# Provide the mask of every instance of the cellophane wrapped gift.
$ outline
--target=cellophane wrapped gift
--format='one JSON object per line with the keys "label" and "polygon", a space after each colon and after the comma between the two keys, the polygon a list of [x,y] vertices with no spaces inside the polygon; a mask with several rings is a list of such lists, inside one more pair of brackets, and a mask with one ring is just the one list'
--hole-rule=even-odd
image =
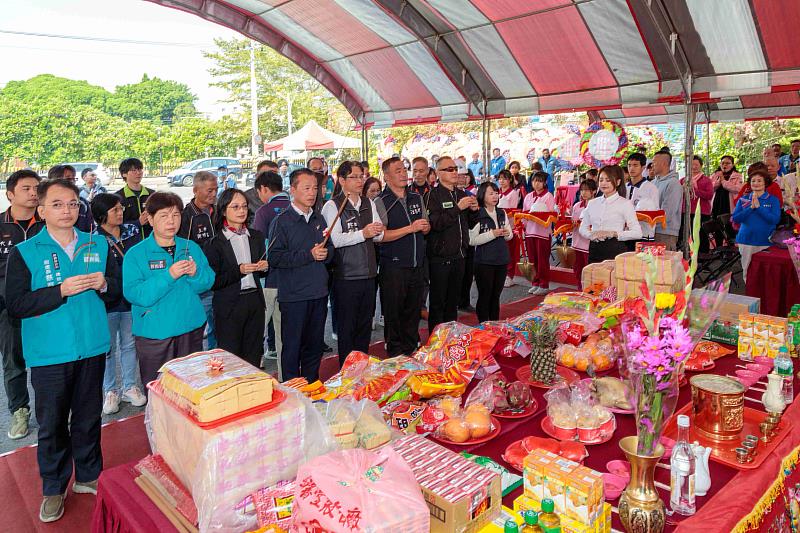
{"label": "cellophane wrapped gift", "polygon": [[[683,258],[681,252],[664,251],[663,255],[655,256],[656,270],[656,284],[672,286],[683,281],[685,274],[682,263]],[[615,275],[617,280],[644,281],[647,267],[645,262],[638,252],[627,252],[618,255],[615,259]]]}
{"label": "cellophane wrapped gift", "polygon": [[302,531],[359,532],[376,533],[385,532],[428,533],[430,526],[429,511],[413,473],[407,464],[391,446],[386,446],[374,451],[358,449],[336,451],[316,458],[301,466],[297,474],[293,512],[296,526]]}
{"label": "cellophane wrapped gift", "polygon": [[582,287],[585,289],[594,288],[600,291],[613,284],[615,273],[615,262],[611,260],[601,262],[588,265],[583,269],[581,276]]}
{"label": "cellophane wrapped gift", "polygon": [[293,390],[281,388],[287,398],[274,408],[209,429],[199,427],[173,405],[157,394],[150,392],[145,421],[151,448],[154,454],[160,454],[178,478],[189,490],[197,507],[200,531],[233,532],[253,530],[257,528],[255,512],[245,512],[241,503],[257,490],[295,477],[299,466],[307,460],[338,448],[325,420],[305,397]]}

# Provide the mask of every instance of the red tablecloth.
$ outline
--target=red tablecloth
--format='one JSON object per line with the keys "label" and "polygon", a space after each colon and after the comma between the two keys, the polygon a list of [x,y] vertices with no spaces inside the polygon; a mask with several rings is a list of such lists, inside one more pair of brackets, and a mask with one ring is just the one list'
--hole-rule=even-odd
{"label": "red tablecloth", "polygon": [[788,250],[775,247],[772,247],[759,253],[753,255],[747,274],[746,295],[761,298],[761,313],[774,316],[786,317],[792,305],[800,302],[800,284],[797,273],[789,256]]}

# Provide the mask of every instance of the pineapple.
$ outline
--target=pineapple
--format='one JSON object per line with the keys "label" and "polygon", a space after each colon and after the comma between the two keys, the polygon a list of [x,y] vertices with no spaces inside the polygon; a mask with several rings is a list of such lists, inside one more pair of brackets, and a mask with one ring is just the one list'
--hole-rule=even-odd
{"label": "pineapple", "polygon": [[528,326],[529,339],[531,348],[531,358],[530,362],[531,368],[531,379],[551,386],[556,380],[556,357],[555,353],[556,343],[556,336],[559,324],[557,320],[550,318],[532,320]]}

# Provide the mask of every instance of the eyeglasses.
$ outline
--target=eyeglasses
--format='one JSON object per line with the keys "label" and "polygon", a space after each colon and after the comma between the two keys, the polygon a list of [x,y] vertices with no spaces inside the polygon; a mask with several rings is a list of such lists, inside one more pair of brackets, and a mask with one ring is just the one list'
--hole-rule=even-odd
{"label": "eyeglasses", "polygon": [[458,171],[458,167],[456,166],[450,166],[452,167],[447,167],[439,169],[440,171],[445,172],[456,172]]}
{"label": "eyeglasses", "polygon": [[79,202],[75,201],[65,203],[61,202],[55,202],[46,206],[58,211],[63,210],[65,206],[71,211],[77,210],[80,206]]}
{"label": "eyeglasses", "polygon": [[249,205],[245,204],[230,204],[229,206],[228,204],[228,209],[235,210],[247,210]]}

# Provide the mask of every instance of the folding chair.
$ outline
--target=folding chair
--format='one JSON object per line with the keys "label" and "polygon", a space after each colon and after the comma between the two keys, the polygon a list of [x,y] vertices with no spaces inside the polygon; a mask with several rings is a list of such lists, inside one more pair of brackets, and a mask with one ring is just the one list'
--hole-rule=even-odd
{"label": "folding chair", "polygon": [[695,282],[697,286],[702,286],[713,280],[717,279],[726,273],[731,272],[734,285],[738,285],[735,276],[737,265],[741,271],[740,255],[735,244],[735,237],[729,223],[731,215],[722,215],[701,225],[700,232],[708,236],[710,247],[709,252],[699,254],[697,271],[695,275]]}

